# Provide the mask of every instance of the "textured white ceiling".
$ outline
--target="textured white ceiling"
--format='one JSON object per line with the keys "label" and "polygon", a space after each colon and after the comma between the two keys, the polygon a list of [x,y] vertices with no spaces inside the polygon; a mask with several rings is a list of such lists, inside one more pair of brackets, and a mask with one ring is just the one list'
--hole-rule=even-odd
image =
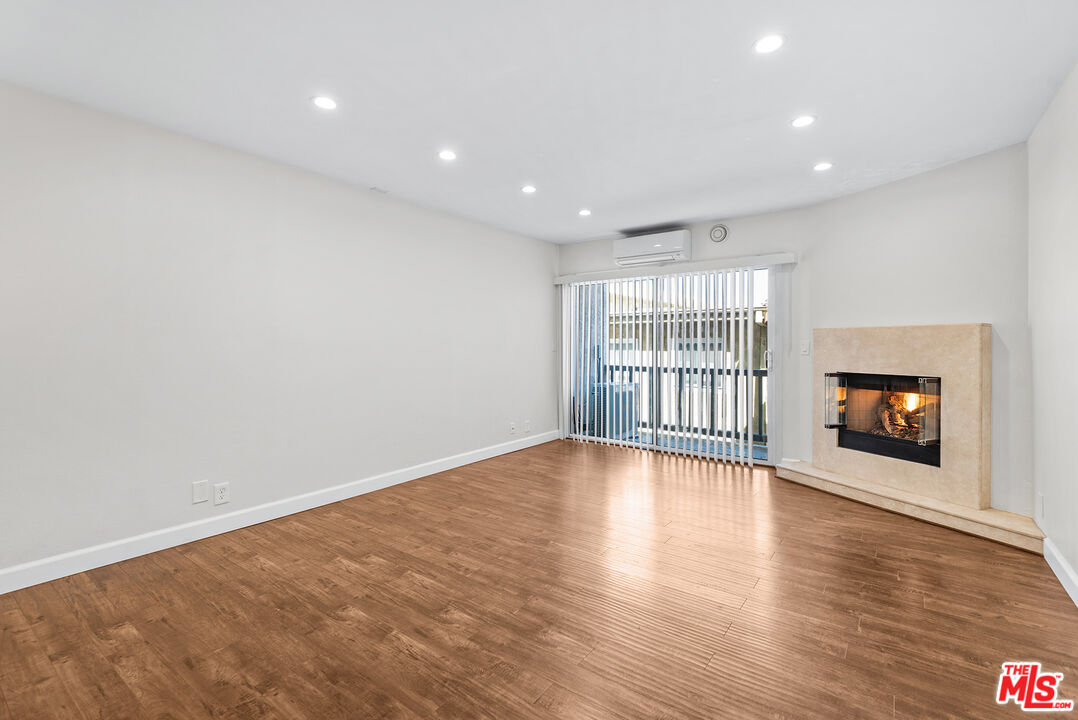
{"label": "textured white ceiling", "polygon": [[[645,226],[733,216],[806,204],[865,188],[1024,140],[1078,56],[1078,3],[1073,0],[664,0],[382,0],[183,0],[0,0],[0,79],[352,182],[539,238],[561,242],[587,239]],[[770,31],[788,36],[778,53],[758,57],[751,44]],[[327,93],[341,104],[334,113],[316,111],[307,98]],[[787,122],[802,112],[819,115],[814,127],[794,131]],[[436,158],[441,147],[455,148],[460,158],[450,165]],[[811,166],[823,158],[836,163],[832,172],[814,173]],[[533,196],[519,193],[525,182],[539,187]]]}

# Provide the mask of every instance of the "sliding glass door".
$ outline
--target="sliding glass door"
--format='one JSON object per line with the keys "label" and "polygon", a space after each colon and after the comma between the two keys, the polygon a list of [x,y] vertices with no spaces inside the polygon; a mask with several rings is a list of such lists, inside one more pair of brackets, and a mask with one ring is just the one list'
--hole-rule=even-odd
{"label": "sliding glass door", "polygon": [[575,283],[564,286],[563,319],[567,327],[563,365],[565,414],[569,437],[584,441],[624,445],[751,464],[768,458],[768,268],[743,268],[692,273]]}

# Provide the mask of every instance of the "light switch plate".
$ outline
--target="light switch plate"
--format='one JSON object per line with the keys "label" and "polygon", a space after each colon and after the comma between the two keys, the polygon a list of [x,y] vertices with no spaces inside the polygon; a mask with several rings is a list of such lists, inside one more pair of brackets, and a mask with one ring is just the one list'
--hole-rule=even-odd
{"label": "light switch plate", "polygon": [[192,504],[196,504],[208,501],[210,499],[209,480],[192,481]]}

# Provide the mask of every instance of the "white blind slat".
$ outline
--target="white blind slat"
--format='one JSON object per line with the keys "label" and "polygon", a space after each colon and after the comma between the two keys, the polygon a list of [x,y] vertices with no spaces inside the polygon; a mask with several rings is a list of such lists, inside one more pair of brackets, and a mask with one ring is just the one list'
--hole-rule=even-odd
{"label": "white blind slat", "polygon": [[754,342],[755,326],[754,269],[746,269],[747,287],[745,308],[747,329],[748,360],[747,391],[746,397],[747,405],[747,440],[748,446],[747,459],[749,466],[753,466],[754,462],[753,452],[754,448],[755,410],[756,405],[755,400],[756,383],[754,370],[755,366],[755,346]]}

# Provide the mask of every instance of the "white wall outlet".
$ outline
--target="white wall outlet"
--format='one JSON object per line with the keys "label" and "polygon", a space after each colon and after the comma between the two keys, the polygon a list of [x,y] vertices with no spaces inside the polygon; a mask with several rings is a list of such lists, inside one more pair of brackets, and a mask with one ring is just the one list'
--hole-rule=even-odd
{"label": "white wall outlet", "polygon": [[209,480],[192,481],[192,504],[196,504],[208,501],[210,497],[209,486]]}
{"label": "white wall outlet", "polygon": [[214,505],[219,505],[227,503],[230,501],[230,487],[228,482],[215,483],[213,487],[214,491]]}
{"label": "white wall outlet", "polygon": [[509,423],[509,433],[511,434],[515,434],[516,432],[516,423],[512,421],[510,422]]}
{"label": "white wall outlet", "polygon": [[525,433],[530,433],[531,431],[531,424],[530,420],[525,420],[524,423],[524,428],[523,428]]}

